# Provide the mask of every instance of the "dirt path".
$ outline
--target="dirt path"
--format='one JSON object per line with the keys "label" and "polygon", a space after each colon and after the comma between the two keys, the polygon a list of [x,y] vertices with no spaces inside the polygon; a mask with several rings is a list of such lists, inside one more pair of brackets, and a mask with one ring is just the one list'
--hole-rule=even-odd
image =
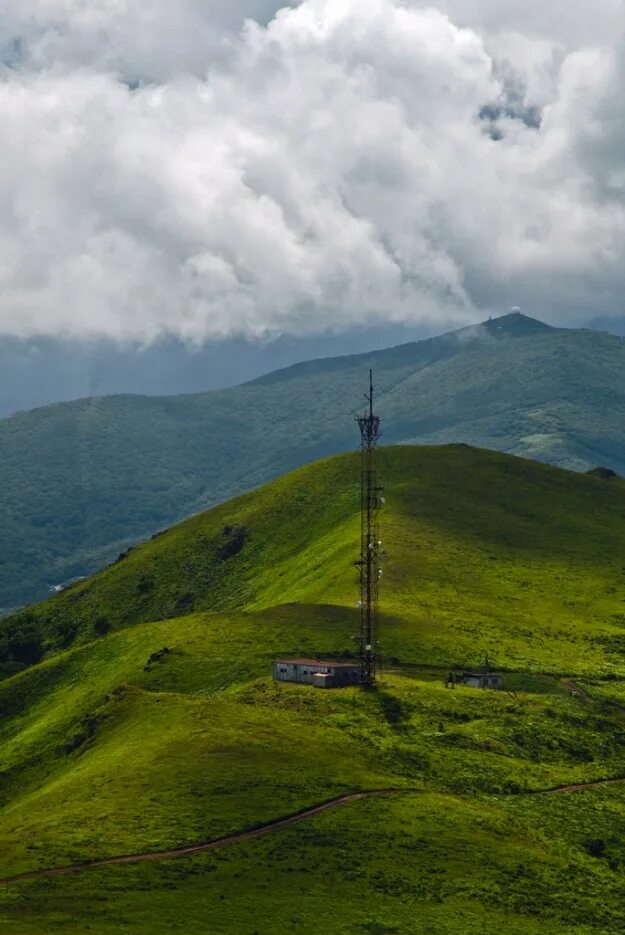
{"label": "dirt path", "polygon": [[137,854],[110,857],[62,867],[38,870],[0,879],[0,885],[4,885],[41,878],[62,875],[119,864],[171,859],[190,856],[266,835],[308,819],[326,811],[360,800],[376,796],[409,793],[414,790],[389,788],[364,791],[345,794],[289,816],[269,822],[251,830],[243,831],[211,841],[174,849]]}
{"label": "dirt path", "polygon": [[563,786],[552,789],[542,791],[534,794],[556,794],[561,793],[581,791],[601,786],[616,784],[621,783],[625,783],[625,777],[619,777],[615,778],[610,778]]}
{"label": "dirt path", "polygon": [[[114,865],[170,859],[191,856],[267,835],[306,820],[322,813],[356,801],[377,796],[413,793],[417,790],[389,788],[348,793],[291,815],[272,821],[250,830],[239,832],[211,841],[168,850],[110,857],[61,867],[36,870],[1,879],[0,886],[47,877],[66,875],[72,873]],[[545,795],[575,792],[606,785],[625,783],[625,776],[567,785],[550,789],[531,791],[529,795]]]}

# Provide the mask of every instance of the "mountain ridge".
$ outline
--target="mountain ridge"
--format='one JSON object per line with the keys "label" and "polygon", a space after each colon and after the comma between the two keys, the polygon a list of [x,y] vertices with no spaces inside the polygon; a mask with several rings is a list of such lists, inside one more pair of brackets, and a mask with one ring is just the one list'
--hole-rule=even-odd
{"label": "mountain ridge", "polygon": [[585,330],[556,329],[521,315],[511,315],[456,333],[367,354],[300,364],[228,390],[170,397],[127,396],[95,397],[35,410],[0,421],[0,516],[6,536],[0,544],[0,607],[9,607],[45,596],[47,587],[96,570],[131,545],[163,527],[315,459],[352,449],[358,444],[352,417],[360,408],[369,368],[374,367],[378,406],[384,418],[384,442],[440,444],[458,441],[512,453],[582,471],[601,465],[625,474],[625,433],[620,414],[625,403],[625,340]]}
{"label": "mountain ridge", "polygon": [[[316,368],[321,364],[329,370],[339,369],[347,363],[357,364],[373,358],[382,362],[386,356],[393,357],[403,351],[409,363],[414,359],[410,352],[422,346],[426,348],[435,345],[448,343],[452,348],[456,341],[477,340],[486,336],[497,337],[515,337],[552,331],[586,331],[608,335],[610,332],[595,332],[591,329],[573,329],[550,325],[525,314],[511,312],[506,314],[416,341],[403,342],[392,346],[347,354],[333,355],[329,357],[317,357],[278,368],[231,387],[211,389],[198,392],[188,392],[171,394],[113,393],[79,396],[74,399],[48,403],[25,410],[20,410],[0,418],[0,422],[7,421],[32,413],[91,402],[96,400],[115,399],[172,400],[201,397],[240,388],[273,383]],[[609,334],[624,342],[625,338]]]}
{"label": "mountain ridge", "polygon": [[522,313],[507,313],[507,314],[417,341],[407,342],[372,351],[327,358],[317,358],[291,365],[260,376],[241,385],[254,385],[272,383],[277,378],[285,378],[314,369],[315,365],[324,364],[330,369],[352,362],[355,366],[364,360],[371,358],[383,363],[385,357],[394,358],[405,356],[408,362],[413,362],[412,352],[420,347],[426,349],[435,346],[453,348],[456,343],[466,340],[478,340],[487,336],[496,338],[526,336],[530,334],[557,330],[564,331],[572,329],[556,328]]}

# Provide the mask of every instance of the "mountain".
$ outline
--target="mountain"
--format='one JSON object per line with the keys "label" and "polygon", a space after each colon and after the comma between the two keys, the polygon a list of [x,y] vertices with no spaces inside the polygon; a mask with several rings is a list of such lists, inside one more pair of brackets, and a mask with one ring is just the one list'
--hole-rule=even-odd
{"label": "mountain", "polygon": [[318,360],[296,365],[235,388],[196,395],[160,398],[129,396],[92,398],[31,411],[0,421],[0,505],[3,535],[0,551],[0,607],[11,607],[44,596],[49,587],[98,569],[142,538],[182,518],[319,457],[355,448],[358,439],[352,416],[361,404],[370,366],[374,368],[386,443],[438,443],[458,441],[510,452],[582,471],[601,465],[625,474],[625,430],[621,416],[625,395],[625,340],[599,332],[554,329],[518,313],[446,335],[369,354]]}
{"label": "mountain", "polygon": [[[625,544],[625,483],[617,478],[581,475],[505,455],[459,446],[389,447],[379,454],[386,501],[381,517],[384,558],[380,633],[384,665],[377,691],[323,689],[271,682],[270,661],[286,654],[353,657],[358,614],[353,560],[359,549],[358,457],[344,454],[306,467],[168,530],[93,578],[1,622],[0,825],[0,924],[7,932],[154,935],[180,933],[441,933],[501,935],[598,935],[624,930],[625,784],[591,785],[623,776],[625,681],[623,548]],[[345,795],[379,791],[287,827],[181,859],[158,859],[158,853],[246,832]],[[502,693],[442,686],[449,667],[479,667],[486,652],[505,677]],[[7,882],[7,878],[140,853],[157,858]]]}
{"label": "mountain", "polygon": [[164,395],[203,392],[207,390],[233,386],[273,370],[315,357],[367,351],[371,348],[421,339],[435,332],[432,326],[387,325],[355,328],[344,334],[327,333],[299,337],[283,336],[265,341],[234,338],[212,341],[196,348],[173,338],[162,339],[146,345],[108,340],[79,340],[44,338],[17,339],[0,336],[0,418],[19,411],[88,396],[122,394]]}

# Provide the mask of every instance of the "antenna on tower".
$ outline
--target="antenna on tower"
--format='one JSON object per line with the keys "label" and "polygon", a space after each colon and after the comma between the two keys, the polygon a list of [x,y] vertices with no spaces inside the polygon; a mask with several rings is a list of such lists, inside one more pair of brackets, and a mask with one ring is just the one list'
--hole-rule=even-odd
{"label": "antenna on tower", "polygon": [[368,405],[363,414],[356,417],[361,433],[361,554],[356,564],[359,568],[360,598],[360,632],[358,637],[360,644],[360,683],[367,688],[375,686],[378,657],[378,606],[381,571],[379,564],[380,543],[379,534],[379,516],[382,488],[378,482],[376,459],[377,446],[380,436],[380,419],[374,412],[374,396],[373,373],[370,369],[369,393],[364,395]]}

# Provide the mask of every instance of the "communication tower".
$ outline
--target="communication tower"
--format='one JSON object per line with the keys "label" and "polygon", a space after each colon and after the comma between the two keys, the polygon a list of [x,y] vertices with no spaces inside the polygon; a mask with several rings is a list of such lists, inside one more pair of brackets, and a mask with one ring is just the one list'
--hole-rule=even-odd
{"label": "communication tower", "polygon": [[356,417],[361,433],[361,554],[356,564],[359,568],[360,598],[360,632],[358,638],[360,645],[360,683],[367,688],[375,685],[379,651],[378,626],[378,604],[381,573],[380,562],[379,514],[382,503],[382,488],[378,481],[376,458],[381,419],[374,412],[373,374],[370,369],[369,393],[364,395],[368,405],[363,414]]}

